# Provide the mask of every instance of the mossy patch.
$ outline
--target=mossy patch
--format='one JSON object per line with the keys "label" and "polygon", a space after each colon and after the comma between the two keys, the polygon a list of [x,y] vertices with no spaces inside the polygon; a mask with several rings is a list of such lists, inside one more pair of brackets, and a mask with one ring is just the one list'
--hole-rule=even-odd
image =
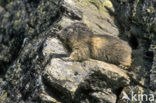
{"label": "mossy patch", "polygon": [[105,14],[106,10],[107,11],[105,7],[112,8],[113,6],[111,1],[99,0],[77,0],[79,4],[85,7],[92,6],[95,8],[96,8],[96,10],[102,14]]}

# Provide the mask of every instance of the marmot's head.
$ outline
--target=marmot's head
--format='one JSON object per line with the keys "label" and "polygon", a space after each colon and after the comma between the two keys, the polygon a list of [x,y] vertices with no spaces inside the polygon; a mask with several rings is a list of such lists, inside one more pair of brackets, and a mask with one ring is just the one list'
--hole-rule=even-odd
{"label": "marmot's head", "polygon": [[92,35],[93,33],[89,29],[86,24],[85,24],[81,22],[77,22],[72,24],[69,26],[68,26],[60,31],[58,34],[58,36],[61,40],[62,42],[67,44],[72,43],[74,43],[72,42],[80,39],[87,35]]}

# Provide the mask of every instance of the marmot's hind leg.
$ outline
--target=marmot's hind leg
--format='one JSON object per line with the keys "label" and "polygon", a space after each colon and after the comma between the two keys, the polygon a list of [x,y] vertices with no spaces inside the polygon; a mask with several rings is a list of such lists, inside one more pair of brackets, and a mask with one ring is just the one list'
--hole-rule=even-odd
{"label": "marmot's hind leg", "polygon": [[127,69],[131,66],[132,60],[131,59],[131,55],[129,55],[129,57],[128,55],[125,59],[124,56],[122,61],[120,61],[120,63],[119,67],[124,68],[122,69]]}
{"label": "marmot's hind leg", "polygon": [[126,70],[130,68],[125,66],[121,64],[119,65],[118,65],[121,69],[125,69]]}

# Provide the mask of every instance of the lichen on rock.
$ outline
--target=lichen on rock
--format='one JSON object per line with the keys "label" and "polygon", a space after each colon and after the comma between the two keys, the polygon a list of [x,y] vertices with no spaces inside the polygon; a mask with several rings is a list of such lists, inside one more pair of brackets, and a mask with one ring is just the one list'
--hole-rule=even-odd
{"label": "lichen on rock", "polygon": [[[127,94],[130,97],[131,92],[138,93],[154,94],[155,96],[156,88],[156,81],[155,83],[156,73],[156,42],[155,38],[156,28],[156,10],[155,6],[156,4],[155,0],[80,0],[14,0],[0,0],[0,101],[3,103],[126,103],[123,99],[123,92]],[[76,22],[80,22],[85,23],[94,34],[109,35],[128,41],[133,50],[132,57],[132,64],[129,70],[125,70],[116,65],[102,61],[91,59],[80,62],[76,61],[67,61],[66,58],[68,58],[70,54],[65,48],[60,40],[58,39],[57,34],[60,30]],[[136,102],[130,100],[128,102]]]}

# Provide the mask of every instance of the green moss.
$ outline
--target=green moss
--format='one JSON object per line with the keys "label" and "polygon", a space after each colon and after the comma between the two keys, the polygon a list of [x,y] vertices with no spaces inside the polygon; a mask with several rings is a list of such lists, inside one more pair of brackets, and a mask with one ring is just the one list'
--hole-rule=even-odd
{"label": "green moss", "polygon": [[1,102],[6,100],[7,96],[7,92],[3,93],[3,94],[0,98],[0,100]]}
{"label": "green moss", "polygon": [[94,7],[96,8],[94,9],[98,10],[96,11],[102,14],[106,14],[107,10],[105,7],[112,8],[113,7],[113,3],[112,5],[111,1],[99,0],[77,0],[79,4],[85,7],[88,7],[92,5]]}

